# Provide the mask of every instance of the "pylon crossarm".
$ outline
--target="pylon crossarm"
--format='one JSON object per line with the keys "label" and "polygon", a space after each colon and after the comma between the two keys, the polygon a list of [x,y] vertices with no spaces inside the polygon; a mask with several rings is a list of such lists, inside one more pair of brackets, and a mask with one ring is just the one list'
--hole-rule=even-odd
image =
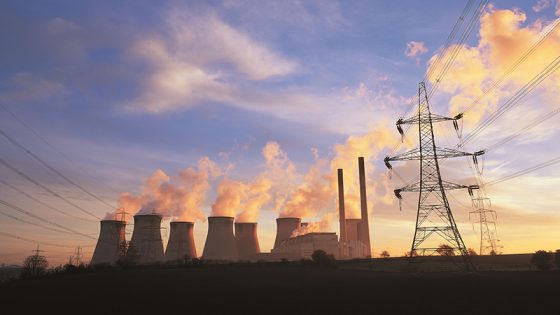
{"label": "pylon crossarm", "polygon": [[[390,162],[395,161],[420,160],[422,159],[422,153],[419,148],[416,148],[411,150],[391,157],[387,156],[384,160],[385,164],[388,169],[392,169]],[[451,158],[469,156],[477,157],[478,156],[484,154],[484,151],[480,151],[473,153],[466,152],[453,149],[436,147],[436,151],[435,153],[439,159],[444,158]]]}
{"label": "pylon crossarm", "polygon": [[[421,186],[421,182],[416,182],[416,183],[405,186],[394,190],[395,194],[399,199],[402,198],[401,192],[412,192],[431,191],[435,191],[439,189],[439,183],[435,183],[430,185],[423,184],[425,185]],[[478,185],[470,185],[470,186],[458,184],[446,181],[442,181],[442,187],[446,190],[463,189],[467,189],[471,190],[478,189]]]}

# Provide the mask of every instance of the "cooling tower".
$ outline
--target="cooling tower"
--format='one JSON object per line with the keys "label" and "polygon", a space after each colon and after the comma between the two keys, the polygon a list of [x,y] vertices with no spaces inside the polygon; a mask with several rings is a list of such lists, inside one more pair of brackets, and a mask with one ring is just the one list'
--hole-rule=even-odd
{"label": "cooling tower", "polygon": [[196,251],[193,234],[194,224],[193,222],[186,222],[176,221],[170,223],[170,234],[169,239],[165,253],[165,261],[172,261],[184,259],[188,256],[188,258],[196,258]]}
{"label": "cooling tower", "polygon": [[134,215],[134,228],[130,243],[136,248],[140,257],[140,263],[152,263],[164,260],[164,256],[163,243],[161,235],[161,226],[162,216],[154,214],[150,214],[146,215]]}
{"label": "cooling tower", "polygon": [[237,249],[238,251],[239,259],[248,259],[260,253],[260,250],[257,233],[257,223],[235,223],[235,237]]}
{"label": "cooling tower", "polygon": [[106,263],[113,264],[120,258],[121,254],[120,247],[123,242],[125,242],[125,232],[126,222],[117,220],[102,220],[100,223],[100,233],[90,264],[92,265]]}
{"label": "cooling tower", "polygon": [[233,230],[233,217],[221,216],[215,216],[211,217],[208,217],[208,232],[206,241],[203,252],[203,258],[207,260],[219,260],[236,261],[238,258],[237,250]]}
{"label": "cooling tower", "polygon": [[301,223],[301,219],[292,217],[290,218],[276,218],[277,224],[277,232],[274,247],[275,249],[279,247],[285,240],[289,239],[294,231],[299,228]]}
{"label": "cooling tower", "polygon": [[367,201],[366,184],[364,160],[364,157],[358,157],[359,167],[359,177],[360,189],[361,211],[361,217],[362,221],[361,225],[362,233],[361,239],[366,247],[366,256],[371,258],[371,248],[369,230],[369,223]]}

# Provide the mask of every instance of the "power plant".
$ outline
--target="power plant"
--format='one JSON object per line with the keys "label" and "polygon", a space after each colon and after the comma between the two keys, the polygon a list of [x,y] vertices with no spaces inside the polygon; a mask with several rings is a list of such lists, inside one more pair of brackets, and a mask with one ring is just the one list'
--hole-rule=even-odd
{"label": "power plant", "polygon": [[129,247],[134,246],[140,256],[139,261],[141,263],[150,263],[159,262],[164,260],[164,252],[163,243],[161,235],[161,228],[162,216],[155,214],[146,214],[142,215],[134,215],[134,228]]}
{"label": "power plant", "polygon": [[176,221],[170,223],[170,234],[165,253],[165,261],[174,261],[187,258],[192,259],[197,257],[193,233],[194,229],[194,222]]}
{"label": "power plant", "polygon": [[115,264],[121,256],[123,252],[121,249],[125,242],[125,234],[126,222],[118,220],[102,220],[100,223],[100,233],[91,261],[91,265],[100,264]]}
{"label": "power plant", "polygon": [[236,244],[238,252],[238,256],[240,260],[249,260],[256,257],[256,255],[260,253],[260,248],[258,240],[257,231],[257,222],[246,223],[246,222],[241,223],[235,222],[235,236]]}
{"label": "power plant", "polygon": [[[208,216],[208,232],[202,256],[204,260],[225,261],[256,261],[260,260],[269,261],[310,259],[315,250],[322,250],[338,259],[366,258],[371,256],[365,180],[364,157],[359,157],[359,174],[361,209],[361,218],[346,218],[344,199],[343,169],[338,169],[340,241],[335,232],[310,232],[300,235],[294,232],[308,229],[312,225],[296,217],[281,217],[276,219],[277,229],[274,246],[270,253],[261,253],[258,237],[256,222],[234,222],[234,217],[224,216]],[[170,223],[170,234],[165,253],[161,232],[162,215],[153,213],[134,215],[134,228],[129,246],[136,249],[139,255],[139,263],[146,264],[167,261],[176,261],[187,258],[197,258],[194,237],[194,222],[176,221]],[[121,246],[125,241],[125,230],[126,222],[114,220],[102,220],[99,239],[91,263],[115,263],[121,255]]]}
{"label": "power plant", "polygon": [[234,236],[233,227],[234,218],[225,216],[212,216],[208,218],[208,233],[202,257],[207,260],[237,261],[239,256],[237,250],[236,241]]}

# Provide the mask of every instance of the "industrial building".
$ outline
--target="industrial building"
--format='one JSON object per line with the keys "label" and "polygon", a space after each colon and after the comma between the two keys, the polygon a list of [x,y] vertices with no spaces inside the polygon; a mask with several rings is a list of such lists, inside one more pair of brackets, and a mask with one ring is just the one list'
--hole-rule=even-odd
{"label": "industrial building", "polygon": [[91,265],[100,264],[113,264],[117,262],[123,253],[121,246],[126,243],[125,236],[125,232],[126,222],[118,220],[102,220],[100,223],[100,233],[91,261]]}
{"label": "industrial building", "polygon": [[192,259],[197,257],[193,233],[194,229],[194,223],[192,222],[175,221],[170,223],[170,234],[165,253],[165,261],[174,261],[188,258]]}
{"label": "industrial building", "polygon": [[[225,261],[236,261],[240,260],[253,261],[263,260],[269,261],[309,259],[315,250],[322,250],[338,259],[371,258],[367,200],[366,196],[364,158],[359,157],[359,175],[361,218],[346,218],[344,199],[344,187],[343,170],[338,168],[339,221],[340,225],[340,241],[335,232],[313,232],[296,236],[294,232],[308,224],[297,217],[282,217],[276,219],[277,229],[274,246],[270,253],[261,253],[258,239],[256,222],[234,222],[234,218],[227,216],[208,216],[208,232],[202,256],[204,260]],[[194,222],[171,222],[169,240],[164,254],[161,232],[162,215],[152,214],[134,215],[134,228],[130,244],[136,248],[140,257],[140,263],[152,263],[162,261],[173,261],[183,259],[187,256],[191,258],[197,257],[193,233]],[[121,245],[125,240],[125,231],[126,221],[102,220],[99,239],[91,263],[113,263],[118,260]]]}
{"label": "industrial building", "polygon": [[246,222],[241,223],[237,222],[235,224],[235,236],[236,244],[238,252],[238,258],[241,260],[250,260],[260,253],[260,248],[258,240],[257,231],[257,223],[253,222],[250,223]]}
{"label": "industrial building", "polygon": [[225,216],[212,216],[208,218],[208,232],[202,258],[208,260],[237,261],[239,256],[238,255],[236,243],[234,235],[233,226],[234,218]]}
{"label": "industrial building", "polygon": [[129,247],[132,246],[138,251],[140,263],[152,263],[164,261],[164,252],[163,243],[161,235],[161,228],[162,216],[155,214],[147,214],[143,215],[134,215],[134,228]]}

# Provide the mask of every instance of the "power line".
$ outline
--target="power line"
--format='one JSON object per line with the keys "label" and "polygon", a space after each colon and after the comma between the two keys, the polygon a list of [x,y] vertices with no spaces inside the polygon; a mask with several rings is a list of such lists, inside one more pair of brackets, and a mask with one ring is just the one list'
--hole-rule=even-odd
{"label": "power line", "polygon": [[513,173],[492,181],[489,182],[485,185],[489,186],[504,182],[535,171],[560,163],[560,157],[556,157],[556,158],[543,162],[528,168]]}
{"label": "power line", "polygon": [[76,187],[88,195],[112,209],[115,207],[111,205],[86,189],[66,176],[39,157],[27,148],[21,144],[11,137],[5,132],[0,128],[0,134],[6,138],[10,142],[25,152],[42,165],[49,170],[53,172],[59,176],[72,185]]}
{"label": "power line", "polygon": [[120,192],[105,183],[105,182],[100,180],[88,172],[67,155],[62,152],[62,151],[58,149],[49,141],[28,124],[17,116],[14,112],[10,111],[1,101],[0,103],[0,107],[6,111],[12,118],[18,122],[23,126],[29,130],[39,139],[62,157],[68,161],[74,164],[82,173],[87,175],[98,183],[116,193]]}
{"label": "power line", "polygon": [[484,91],[483,94],[478,97],[463,113],[470,111],[475,106],[484,98],[488,95],[497,87],[521,64],[548,38],[553,31],[557,29],[560,24],[560,18],[555,20],[555,21],[546,32],[545,32],[535,41],[531,47],[524,52],[522,56],[517,59],[507,70],[503,72],[497,80],[493,82],[491,86]]}
{"label": "power line", "polygon": [[71,234],[70,232],[66,231],[60,230],[43,225],[20,218],[4,212],[0,210],[0,214],[1,214],[8,217],[20,222],[28,224],[35,226],[52,231],[60,233],[66,233]]}
{"label": "power line", "polygon": [[30,212],[20,208],[19,207],[12,204],[1,199],[0,200],[0,204],[10,208],[19,212],[23,213],[40,221],[47,223],[65,230],[74,234],[82,236],[91,239],[96,240],[96,238],[84,233],[80,232],[57,223],[43,218]]}
{"label": "power line", "polygon": [[510,141],[521,135],[525,132],[550,119],[560,113],[560,106],[552,111],[545,114],[536,119],[510,136],[504,138],[489,146],[485,151],[487,152],[505,144]]}
{"label": "power line", "polygon": [[491,124],[504,114],[507,111],[519,103],[525,96],[531,92],[545,79],[557,70],[560,66],[560,56],[558,56],[541,71],[522,87],[510,98],[491,115],[479,124],[477,126],[459,145],[461,147],[473,139]]}
{"label": "power line", "polygon": [[56,208],[36,198],[22,190],[11,184],[1,179],[0,178],[0,183],[1,183],[7,186],[23,195],[32,200],[46,207],[47,208],[67,216],[73,218],[89,222],[98,222],[98,220],[92,220],[73,215],[62,210]]}
{"label": "power line", "polygon": [[[64,245],[52,243],[41,241],[31,239],[23,237],[13,234],[0,231],[0,235],[28,242],[41,245],[57,247],[70,248],[74,248],[77,246],[68,245]],[[83,245],[80,247],[93,247],[93,245]]]}
{"label": "power line", "polygon": [[79,206],[60,195],[44,185],[43,185],[13,166],[6,161],[4,159],[0,158],[0,163],[9,168],[16,173],[28,181],[40,187],[54,196],[62,200],[68,204],[95,218],[99,220],[100,218],[91,212]]}

